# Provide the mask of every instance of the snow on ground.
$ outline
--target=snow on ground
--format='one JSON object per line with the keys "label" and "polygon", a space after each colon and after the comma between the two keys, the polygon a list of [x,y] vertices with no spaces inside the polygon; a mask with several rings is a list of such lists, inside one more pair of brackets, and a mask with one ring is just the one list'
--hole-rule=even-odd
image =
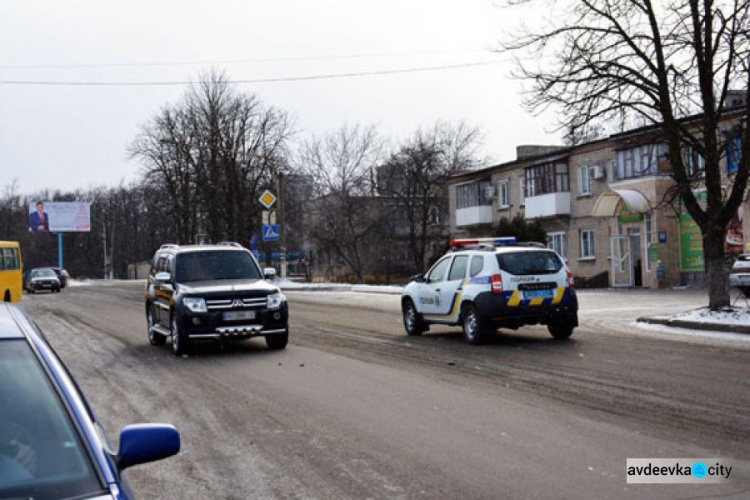
{"label": "snow on ground", "polygon": [[94,279],[70,279],[66,285],[70,287],[85,287],[94,285],[97,286],[115,286],[122,285],[145,286],[146,280],[130,280],[118,279],[114,280]]}
{"label": "snow on ground", "polygon": [[687,321],[708,324],[735,325],[750,325],[750,310],[743,308],[730,307],[722,311],[711,311],[705,307],[677,314],[655,317],[659,319]]}
{"label": "snow on ground", "polygon": [[681,337],[688,337],[697,340],[705,339],[708,340],[720,341],[725,344],[746,346],[750,347],[750,335],[706,330],[700,330],[640,322],[633,321],[630,325],[635,328],[659,334],[661,336],[678,338]]}

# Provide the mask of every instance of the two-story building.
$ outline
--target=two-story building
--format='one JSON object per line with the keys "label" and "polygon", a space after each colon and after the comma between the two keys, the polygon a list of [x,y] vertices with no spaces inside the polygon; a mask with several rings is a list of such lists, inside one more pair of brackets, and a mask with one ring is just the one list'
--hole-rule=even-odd
{"label": "two-story building", "polygon": [[[565,259],[573,274],[580,279],[610,286],[658,286],[657,268],[664,268],[666,285],[702,283],[704,274],[701,235],[696,225],[678,204],[664,202],[674,182],[670,176],[670,165],[666,158],[666,147],[660,138],[658,129],[652,125],[572,147],[538,146],[519,146],[515,160],[481,169],[454,175],[449,182],[450,230],[452,237],[478,236],[477,232],[490,231],[502,218],[512,218],[519,214],[528,221],[540,221],[547,234],[547,244]],[[727,244],[729,250],[738,254],[744,247],[744,225],[749,223],[746,202],[730,228]],[[688,168],[696,173],[703,168],[702,158],[687,149],[685,155]],[[722,167],[725,177],[732,175],[731,154]]]}

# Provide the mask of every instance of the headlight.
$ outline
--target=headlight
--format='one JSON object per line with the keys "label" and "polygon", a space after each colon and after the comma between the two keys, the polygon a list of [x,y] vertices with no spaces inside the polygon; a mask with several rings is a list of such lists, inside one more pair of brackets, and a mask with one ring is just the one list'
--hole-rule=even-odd
{"label": "headlight", "polygon": [[277,292],[267,296],[267,309],[279,309],[282,305],[285,300],[285,296],[280,293],[281,292]]}
{"label": "headlight", "polygon": [[201,312],[207,312],[207,309],[205,301],[203,298],[195,298],[187,297],[183,299],[183,304],[192,312],[200,313]]}

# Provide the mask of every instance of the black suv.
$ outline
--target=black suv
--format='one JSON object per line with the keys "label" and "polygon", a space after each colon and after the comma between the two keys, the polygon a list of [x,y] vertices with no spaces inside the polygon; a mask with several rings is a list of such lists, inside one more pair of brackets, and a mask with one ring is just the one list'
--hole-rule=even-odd
{"label": "black suv", "polygon": [[148,324],[148,335],[151,345],[164,345],[168,336],[172,338],[173,351],[177,356],[188,352],[195,340],[240,340],[263,335],[269,349],[284,349],[288,341],[288,309],[286,300],[280,289],[267,281],[275,276],[275,271],[270,267],[263,273],[251,252],[236,243],[221,243],[216,245],[187,246],[163,245],[155,254],[147,282],[145,310]]}

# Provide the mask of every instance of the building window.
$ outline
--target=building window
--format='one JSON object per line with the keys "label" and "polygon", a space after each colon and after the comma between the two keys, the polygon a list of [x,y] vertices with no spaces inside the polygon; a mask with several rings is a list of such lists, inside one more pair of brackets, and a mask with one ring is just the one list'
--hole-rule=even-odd
{"label": "building window", "polygon": [[526,177],[522,176],[519,179],[519,206],[523,206],[525,203],[525,178]]}
{"label": "building window", "polygon": [[616,179],[619,180],[657,174],[659,170],[658,167],[660,157],[666,152],[666,145],[662,144],[648,144],[617,151],[617,166]]}
{"label": "building window", "polygon": [[525,196],[529,197],[552,193],[563,192],[569,192],[569,182],[568,165],[564,163],[546,163],[525,168],[525,181],[526,191]]}
{"label": "building window", "polygon": [[554,232],[547,234],[548,242],[548,247],[553,250],[565,260],[567,260],[566,243],[566,236],[565,232]]}
{"label": "building window", "polygon": [[580,168],[580,195],[591,195],[591,167],[587,165]]}
{"label": "building window", "polygon": [[741,159],[742,146],[740,137],[738,137],[728,140],[726,147],[727,167],[727,173],[737,172],[738,170]]}
{"label": "building window", "polygon": [[509,182],[506,178],[506,180],[502,180],[497,183],[498,209],[506,209],[510,207],[510,201]]}
{"label": "building window", "polygon": [[491,185],[490,181],[479,181],[460,185],[456,187],[457,208],[459,209],[483,205],[492,205],[490,193],[489,193]]}
{"label": "building window", "polygon": [[693,176],[697,174],[703,175],[702,174],[705,170],[705,158],[697,152],[691,145],[687,145],[684,150],[684,156],[685,166],[688,176]]}
{"label": "building window", "polygon": [[594,239],[594,231],[589,229],[579,230],[580,250],[580,255],[579,253],[581,259],[591,259],[595,258]]}

